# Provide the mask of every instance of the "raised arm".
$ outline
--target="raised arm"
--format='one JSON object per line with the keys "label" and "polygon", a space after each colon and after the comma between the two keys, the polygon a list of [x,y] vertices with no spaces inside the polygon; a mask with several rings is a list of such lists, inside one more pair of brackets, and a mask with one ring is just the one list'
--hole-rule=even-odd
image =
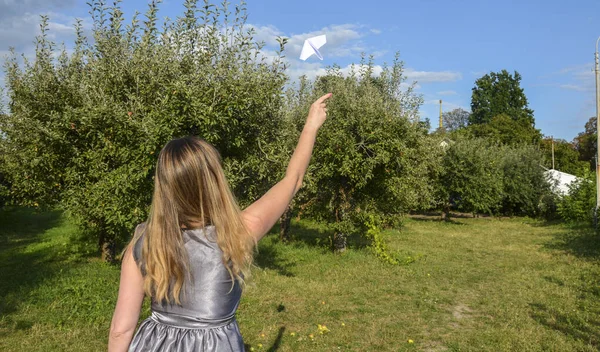
{"label": "raised arm", "polygon": [[331,92],[321,97],[312,104],[304,127],[295,150],[288,165],[284,178],[274,186],[263,196],[243,211],[242,215],[247,228],[257,241],[261,239],[271,228],[283,213],[296,193],[300,188],[312,154],[313,148],[318,130],[322,125],[326,118],[326,100],[332,96]]}

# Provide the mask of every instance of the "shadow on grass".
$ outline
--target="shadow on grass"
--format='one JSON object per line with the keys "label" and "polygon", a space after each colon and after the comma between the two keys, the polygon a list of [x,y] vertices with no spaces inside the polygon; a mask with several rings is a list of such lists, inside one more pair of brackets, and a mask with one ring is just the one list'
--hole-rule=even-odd
{"label": "shadow on grass", "polygon": [[36,241],[39,235],[45,231],[60,224],[61,220],[61,211],[55,211],[38,212],[32,209],[22,208],[5,208],[0,210],[0,253],[6,252],[16,247],[23,247]]}
{"label": "shadow on grass", "polygon": [[534,218],[530,218],[530,220],[527,224],[533,227],[548,227],[553,226],[560,225],[564,224],[564,221],[559,219],[554,219]]}
{"label": "shadow on grass", "polygon": [[293,277],[295,275],[290,270],[295,264],[291,261],[284,258],[278,251],[275,242],[274,244],[272,239],[270,242],[263,241],[259,244],[258,249],[258,253],[254,259],[255,264],[259,267],[265,269],[270,269],[276,271],[280,275],[289,277]]}
{"label": "shadow on grass", "polygon": [[[434,220],[436,219],[441,220],[442,218],[443,212],[439,211],[426,211],[424,212],[411,212],[409,216],[412,218],[414,217],[419,218],[426,218]],[[466,213],[451,211],[449,217],[454,218],[467,219],[465,218],[471,219],[475,218],[472,213]],[[490,217],[487,215],[479,214],[478,217]]]}
{"label": "shadow on grass", "polygon": [[573,226],[565,226],[564,231],[554,236],[552,240],[544,244],[545,248],[549,249],[565,251],[578,257],[589,259],[600,259],[600,235],[591,227],[584,225],[575,225]]}
{"label": "shadow on grass", "polygon": [[285,332],[285,327],[280,327],[278,334],[275,340],[272,345],[267,351],[268,352],[274,352],[278,350],[281,344],[282,339]]}
{"label": "shadow on grass", "polygon": [[428,217],[412,216],[409,218],[413,221],[420,222],[432,222],[451,225],[459,225],[464,226],[468,225],[468,224],[458,221],[452,218],[448,219],[448,220],[437,217]]}
{"label": "shadow on grass", "polygon": [[[286,259],[291,256],[282,254],[282,251],[287,251],[291,248],[296,249],[302,249],[307,247],[318,250],[322,253],[327,253],[332,251],[332,240],[334,232],[325,224],[307,221],[293,221],[290,227],[289,236],[288,240],[282,243],[279,238],[279,225],[276,225],[263,240],[259,241],[258,252],[254,259],[255,264],[261,268],[273,270],[284,276],[293,277],[294,273],[290,270],[296,265],[293,259]],[[357,249],[366,247],[370,242],[359,234],[347,237],[347,248]]]}
{"label": "shadow on grass", "polygon": [[[280,327],[278,334],[275,340],[271,346],[265,351],[270,352],[275,352],[279,350],[283,336],[285,332],[285,327]],[[245,343],[244,346],[245,351],[251,351],[252,346],[250,345]]]}
{"label": "shadow on grass", "polygon": [[[565,335],[597,348],[600,347],[600,320],[597,318],[591,318],[587,320],[575,313],[566,313],[557,311],[541,303],[533,303],[529,305],[531,310],[530,316],[540,324],[554,330],[562,333]],[[589,317],[591,315],[587,314],[585,316]],[[592,315],[596,317],[597,315]]]}
{"label": "shadow on grass", "polygon": [[[332,244],[334,232],[328,225],[320,223],[308,221],[293,221],[290,230],[290,237],[288,244],[298,247],[307,246],[321,249],[324,252],[331,252],[333,247]],[[347,248],[358,249],[367,247],[370,243],[366,238],[358,233],[347,236]]]}
{"label": "shadow on grass", "polygon": [[[46,231],[61,224],[61,211],[37,212],[31,209],[19,208],[8,208],[0,211],[0,271],[2,275],[0,282],[0,319],[16,311],[21,303],[27,298],[30,291],[37,287],[40,283],[57,274],[61,269],[56,260],[56,250],[51,246],[28,246],[43,241],[39,238]],[[26,321],[20,321],[13,324],[15,329],[24,329],[33,325]]]}

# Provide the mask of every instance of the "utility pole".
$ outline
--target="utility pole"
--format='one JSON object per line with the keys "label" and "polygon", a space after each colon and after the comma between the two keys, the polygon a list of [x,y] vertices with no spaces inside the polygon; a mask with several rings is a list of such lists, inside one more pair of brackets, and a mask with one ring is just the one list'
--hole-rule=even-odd
{"label": "utility pole", "polygon": [[[600,123],[600,77],[599,60],[598,45],[600,41],[600,37],[596,41],[595,62],[595,68],[596,90],[596,103],[597,131],[599,131]],[[595,218],[596,226],[598,229],[598,213],[600,206],[600,163],[597,161],[600,160],[600,133],[597,133],[597,146],[596,179],[597,196],[595,214]]]}
{"label": "utility pole", "polygon": [[552,157],[552,167],[553,171],[555,168],[555,164],[554,159],[555,161],[554,154],[554,140],[552,135],[551,140]]}
{"label": "utility pole", "polygon": [[443,126],[442,109],[442,100],[440,99],[439,101],[440,105],[439,120],[439,126],[440,130],[441,130]]}

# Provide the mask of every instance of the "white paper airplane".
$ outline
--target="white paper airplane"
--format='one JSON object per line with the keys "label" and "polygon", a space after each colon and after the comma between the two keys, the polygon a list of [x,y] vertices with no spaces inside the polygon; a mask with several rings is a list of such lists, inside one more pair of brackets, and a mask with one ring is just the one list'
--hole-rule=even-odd
{"label": "white paper airplane", "polygon": [[326,35],[321,35],[315,37],[309,38],[305,41],[301,52],[300,59],[305,60],[314,54],[321,60],[323,60],[323,56],[321,54],[318,49],[323,46],[326,42]]}

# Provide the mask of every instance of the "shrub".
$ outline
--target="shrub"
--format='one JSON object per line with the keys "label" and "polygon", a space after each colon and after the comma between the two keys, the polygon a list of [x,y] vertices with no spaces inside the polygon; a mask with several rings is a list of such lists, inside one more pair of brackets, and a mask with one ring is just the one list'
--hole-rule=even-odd
{"label": "shrub", "polygon": [[584,176],[570,185],[568,194],[561,197],[558,202],[557,207],[557,211],[563,220],[570,223],[585,222],[592,224],[594,220],[594,212],[596,205],[596,187],[594,175],[590,172],[586,170]]}

